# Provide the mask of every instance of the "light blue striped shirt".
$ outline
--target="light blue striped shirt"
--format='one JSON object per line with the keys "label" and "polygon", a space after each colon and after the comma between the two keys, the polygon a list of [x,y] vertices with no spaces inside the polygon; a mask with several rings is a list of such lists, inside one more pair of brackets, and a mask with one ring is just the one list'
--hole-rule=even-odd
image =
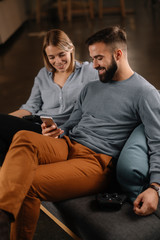
{"label": "light blue striped shirt", "polygon": [[45,67],[40,70],[38,74],[35,78],[34,84],[29,98],[25,105],[24,103],[20,109],[24,109],[27,110],[33,114],[40,115],[52,116],[57,124],[60,125],[64,123],[69,117],[73,109],[75,103],[77,99],[82,88],[88,83],[99,79],[97,70],[93,69],[92,63],[86,62],[80,63],[76,61],[75,68],[74,72],[70,75],[62,88],[55,83],[52,76],[52,72],[49,72]]}

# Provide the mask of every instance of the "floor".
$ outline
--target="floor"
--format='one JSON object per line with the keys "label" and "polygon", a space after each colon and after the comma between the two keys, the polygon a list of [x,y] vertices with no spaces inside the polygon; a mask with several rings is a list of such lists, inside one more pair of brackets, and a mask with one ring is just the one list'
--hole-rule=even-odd
{"label": "floor", "polygon": [[[88,15],[73,17],[73,21],[69,24],[66,19],[63,23],[59,23],[55,10],[49,9],[46,16],[42,20],[40,24],[36,24],[36,21],[31,19],[27,22],[2,46],[0,46],[0,113],[8,113],[17,109],[26,101],[30,93],[34,78],[39,70],[43,65],[41,50],[44,33],[50,29],[55,28],[59,28],[65,31],[73,41],[76,47],[76,58],[82,61],[85,60],[89,60],[88,50],[86,48],[84,42],[87,37],[98,30],[111,25],[121,25],[126,29],[128,36],[128,55],[130,64],[134,70],[144,77],[158,89],[160,89],[160,64],[159,60],[160,52],[160,0],[128,0],[126,3],[127,8],[134,8],[134,14],[127,14],[126,18],[123,20],[119,14],[107,14],[100,20],[97,15],[93,21],[89,19]],[[45,214],[41,213],[34,239],[35,240],[57,240],[70,240],[71,238],[62,230],[48,218]]]}

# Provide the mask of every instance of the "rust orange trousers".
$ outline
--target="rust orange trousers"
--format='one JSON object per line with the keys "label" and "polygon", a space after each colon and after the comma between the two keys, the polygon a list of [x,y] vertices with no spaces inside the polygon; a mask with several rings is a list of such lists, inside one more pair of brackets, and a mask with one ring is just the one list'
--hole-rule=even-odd
{"label": "rust orange trousers", "polygon": [[111,157],[103,154],[98,154],[86,147],[66,137],[59,139],[48,137],[36,133],[23,130],[15,134],[13,140],[2,167],[0,171],[0,208],[9,212],[13,215],[15,220],[11,225],[11,240],[29,240],[33,239],[34,234],[40,211],[40,204],[41,200],[52,201],[54,202],[67,199],[86,195],[103,191],[112,182],[112,173],[113,169]]}

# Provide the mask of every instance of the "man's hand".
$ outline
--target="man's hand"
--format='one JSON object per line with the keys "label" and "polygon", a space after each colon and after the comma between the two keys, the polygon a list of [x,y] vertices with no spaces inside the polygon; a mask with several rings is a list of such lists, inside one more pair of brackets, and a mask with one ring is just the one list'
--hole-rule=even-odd
{"label": "man's hand", "polygon": [[58,138],[59,134],[60,136],[64,131],[59,128],[56,128],[58,127],[54,124],[49,127],[47,127],[45,123],[42,123],[41,126],[42,130],[42,134],[45,136],[49,136],[54,138]]}
{"label": "man's hand", "polygon": [[144,216],[152,214],[155,210],[156,211],[158,205],[159,199],[157,192],[153,189],[151,188],[149,188],[140,194],[138,196],[134,202],[134,209],[133,207],[134,212],[138,215],[140,215]]}

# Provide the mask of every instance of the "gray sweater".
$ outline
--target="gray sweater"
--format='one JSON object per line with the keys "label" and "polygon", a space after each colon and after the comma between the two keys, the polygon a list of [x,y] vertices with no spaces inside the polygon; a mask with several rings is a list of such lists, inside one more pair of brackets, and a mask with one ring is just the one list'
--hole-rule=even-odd
{"label": "gray sweater", "polygon": [[77,103],[68,121],[63,125],[61,127],[70,138],[88,147],[97,153],[103,153],[111,156],[117,159],[125,143],[134,128],[142,122],[145,128],[145,133],[148,141],[150,160],[150,175],[151,173],[150,181],[160,183],[160,96],[157,90],[147,81],[135,72],[129,79],[122,81],[111,81],[108,83],[103,83],[99,81],[95,81],[88,84],[84,87]]}

